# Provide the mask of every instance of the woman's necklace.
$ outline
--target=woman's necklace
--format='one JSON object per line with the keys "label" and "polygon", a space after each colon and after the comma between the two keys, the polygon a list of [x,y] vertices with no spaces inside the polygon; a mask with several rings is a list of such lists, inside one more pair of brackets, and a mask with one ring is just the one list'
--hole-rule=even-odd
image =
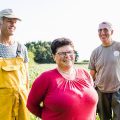
{"label": "woman's necklace", "polygon": [[65,79],[70,80],[74,80],[76,77],[76,72],[75,68],[73,68],[67,71],[64,71],[59,68],[57,68],[58,71]]}

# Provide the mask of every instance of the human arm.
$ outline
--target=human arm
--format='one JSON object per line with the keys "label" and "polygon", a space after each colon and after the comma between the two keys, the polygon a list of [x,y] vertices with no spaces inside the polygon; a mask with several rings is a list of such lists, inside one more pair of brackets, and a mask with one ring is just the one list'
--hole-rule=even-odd
{"label": "human arm", "polygon": [[26,82],[25,80],[26,86],[26,88],[29,92],[29,76],[28,67],[28,63],[25,63],[25,68],[26,72],[25,70],[26,74]]}
{"label": "human arm", "polygon": [[28,56],[28,52],[26,46],[23,46],[24,49],[22,49],[24,54],[23,53],[24,59],[24,63],[26,76],[26,80],[25,83],[27,91],[29,91],[29,77],[28,64],[29,60]]}
{"label": "human arm", "polygon": [[43,102],[46,95],[46,94],[49,84],[48,80],[49,81],[47,78],[47,74],[43,74],[39,76],[34,82],[31,89],[29,94],[28,96],[27,103],[27,107],[31,113],[32,113],[37,116],[41,118],[41,117],[43,106],[41,106],[39,105]]}
{"label": "human arm", "polygon": [[89,72],[91,76],[93,79],[94,81],[96,78],[95,79],[96,75],[96,65],[95,67],[96,61],[96,57],[95,56],[96,52],[94,52],[96,51],[92,52],[89,63],[88,68],[90,71],[91,72]]}
{"label": "human arm", "polygon": [[95,80],[95,77],[96,71],[91,69],[90,72],[91,77],[92,75],[93,80]]}

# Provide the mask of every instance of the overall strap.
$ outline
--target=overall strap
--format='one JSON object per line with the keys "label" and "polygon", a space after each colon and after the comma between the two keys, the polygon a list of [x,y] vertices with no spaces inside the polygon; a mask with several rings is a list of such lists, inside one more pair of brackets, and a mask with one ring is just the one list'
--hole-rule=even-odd
{"label": "overall strap", "polygon": [[17,48],[16,53],[16,57],[21,56],[22,48],[21,44],[18,42],[17,43]]}

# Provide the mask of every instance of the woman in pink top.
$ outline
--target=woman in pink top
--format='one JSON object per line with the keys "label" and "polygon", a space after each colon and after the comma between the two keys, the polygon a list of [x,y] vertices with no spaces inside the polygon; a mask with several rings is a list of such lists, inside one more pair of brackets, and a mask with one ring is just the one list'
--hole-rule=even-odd
{"label": "woman in pink top", "polygon": [[[56,39],[52,42],[51,47],[52,52],[54,61],[56,62],[57,66],[55,69],[50,70],[43,73],[37,78],[36,79],[33,84],[29,94],[27,103],[27,107],[33,114],[37,116],[43,120],[95,120],[96,118],[96,108],[98,100],[98,96],[93,86],[93,81],[88,73],[83,69],[78,69],[74,67],[75,56],[74,47],[72,41],[66,38],[59,38],[57,39]],[[43,103],[42,105],[40,104]]]}

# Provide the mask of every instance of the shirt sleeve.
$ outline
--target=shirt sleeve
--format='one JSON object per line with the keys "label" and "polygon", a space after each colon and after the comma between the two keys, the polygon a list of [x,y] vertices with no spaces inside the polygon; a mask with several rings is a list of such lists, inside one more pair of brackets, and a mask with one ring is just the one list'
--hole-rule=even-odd
{"label": "shirt sleeve", "polygon": [[94,86],[94,83],[91,75],[85,70],[84,71],[85,76],[86,74],[87,80],[91,86]]}
{"label": "shirt sleeve", "polygon": [[88,64],[88,69],[95,70],[95,51],[93,51],[90,57],[89,66]]}
{"label": "shirt sleeve", "polygon": [[46,95],[49,83],[48,79],[49,80],[48,78],[47,80],[47,75],[48,74],[44,73],[38,77],[34,82],[31,89],[29,94],[28,97],[27,103],[27,107],[31,113],[32,113],[37,116],[41,118],[42,110],[43,106],[40,106],[40,104],[44,99],[45,95]]}
{"label": "shirt sleeve", "polygon": [[28,56],[28,52],[26,46],[24,46],[24,54],[23,52],[24,56],[24,63],[30,62],[29,61]]}

